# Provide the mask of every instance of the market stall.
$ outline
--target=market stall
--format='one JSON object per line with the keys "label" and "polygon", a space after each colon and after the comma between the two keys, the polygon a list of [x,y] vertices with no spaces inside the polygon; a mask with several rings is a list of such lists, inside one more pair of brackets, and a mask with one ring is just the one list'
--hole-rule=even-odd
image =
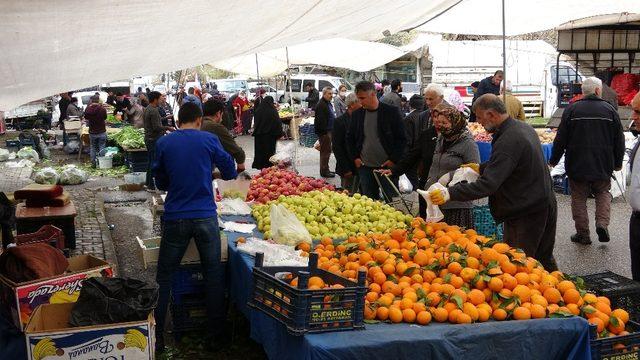
{"label": "market stall", "polygon": [[[271,317],[246,305],[252,294],[252,272],[255,258],[237,250],[236,240],[245,234],[227,232],[229,255],[228,268],[231,300],[251,323],[251,337],[263,345],[268,356],[275,359],[301,359],[348,358],[357,359],[380,358],[409,358],[415,353],[426,354],[435,358],[463,358],[473,354],[478,357],[544,359],[591,359],[589,347],[589,327],[587,321],[577,317],[562,319],[542,319],[523,322],[492,322],[468,325],[431,324],[425,327],[407,324],[367,324],[365,330],[359,330],[305,335],[296,337],[287,333],[286,327]],[[252,217],[244,217],[242,221],[253,222]],[[542,345],[545,349],[544,353],[539,351]],[[262,237],[256,231],[255,236]]]}
{"label": "market stall", "polygon": [[[477,145],[480,155],[480,161],[484,162],[488,161],[491,155],[492,147],[492,143],[491,145],[492,138],[491,134],[487,133],[483,127],[478,123],[470,123],[468,126],[469,130],[472,134]],[[540,140],[545,161],[548,162],[551,157],[553,148],[553,142],[556,132],[550,129],[536,129]]]}

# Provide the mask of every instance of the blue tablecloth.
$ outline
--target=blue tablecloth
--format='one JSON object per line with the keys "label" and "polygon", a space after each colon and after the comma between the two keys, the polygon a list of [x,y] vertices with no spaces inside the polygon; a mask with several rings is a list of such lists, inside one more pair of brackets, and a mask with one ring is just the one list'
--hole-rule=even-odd
{"label": "blue tablecloth", "polygon": [[[479,151],[481,163],[489,160],[491,153],[492,147],[492,143],[482,142],[476,142]],[[541,144],[544,158],[547,164],[551,156],[553,147],[553,144]]]}
{"label": "blue tablecloth", "polygon": [[246,304],[252,290],[252,270],[254,258],[237,250],[234,240],[243,234],[227,233],[229,244],[229,257],[230,289],[231,299],[251,323],[251,338],[262,344],[270,359],[390,359],[415,358],[418,353],[420,358],[527,359],[590,359],[589,328],[587,321],[578,317],[562,319],[545,319],[525,321],[490,322],[470,325],[431,324],[426,326],[403,324],[384,324],[366,325],[366,330],[312,334],[298,337],[289,335],[282,324],[262,312],[251,309]]}

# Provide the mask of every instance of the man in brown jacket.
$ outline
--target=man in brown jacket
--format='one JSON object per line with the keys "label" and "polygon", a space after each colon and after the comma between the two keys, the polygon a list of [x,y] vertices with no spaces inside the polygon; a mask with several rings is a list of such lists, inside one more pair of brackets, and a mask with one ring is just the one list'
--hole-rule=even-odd
{"label": "man in brown jacket", "polygon": [[220,101],[215,99],[210,99],[202,105],[204,109],[203,114],[204,115],[201,130],[206,131],[217,136],[219,139],[225,151],[233,157],[237,164],[237,172],[239,173],[245,170],[245,153],[241,147],[237,144],[227,128],[221,123],[223,118],[225,104]]}

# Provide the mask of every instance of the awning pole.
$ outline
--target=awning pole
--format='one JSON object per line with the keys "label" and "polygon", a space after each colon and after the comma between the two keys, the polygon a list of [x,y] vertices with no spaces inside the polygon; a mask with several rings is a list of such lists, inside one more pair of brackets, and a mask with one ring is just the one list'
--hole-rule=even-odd
{"label": "awning pole", "polygon": [[[289,47],[285,47],[287,67],[287,78],[289,94],[289,102],[292,109],[292,117],[289,128],[292,136],[295,143],[293,154],[292,165],[293,170],[297,172],[296,165],[297,160],[298,140],[299,139],[298,128],[295,118],[295,110],[293,107],[294,103],[292,97],[292,86],[289,57],[288,48]],[[286,83],[285,86],[286,89]]]}
{"label": "awning pole", "polygon": [[258,80],[260,79],[259,70],[258,58],[258,54],[256,52],[255,56],[256,68],[257,81]]}
{"label": "awning pole", "polygon": [[503,80],[502,85],[504,89],[503,92],[503,100],[506,104],[506,86],[507,82],[506,65],[506,33],[505,4],[505,0],[502,0],[502,35],[503,57]]}

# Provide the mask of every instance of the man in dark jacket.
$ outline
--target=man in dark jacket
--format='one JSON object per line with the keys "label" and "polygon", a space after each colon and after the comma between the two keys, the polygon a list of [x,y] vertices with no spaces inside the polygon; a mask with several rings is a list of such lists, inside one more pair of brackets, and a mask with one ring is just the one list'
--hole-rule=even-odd
{"label": "man in dark jacket", "polygon": [[148,159],[148,167],[146,181],[147,188],[150,190],[155,190],[155,184],[153,178],[151,169],[152,165],[155,160],[156,142],[164,135],[167,130],[173,130],[173,128],[162,125],[162,120],[158,108],[161,95],[159,92],[154,91],[149,94],[149,105],[144,109],[143,120],[145,135],[144,139],[147,151]]}
{"label": "man in dark jacket", "polygon": [[91,97],[91,103],[85,111],[84,117],[88,124],[90,144],[90,156],[93,166],[96,166],[96,156],[105,148],[107,139],[106,128],[106,120],[107,114],[105,108],[101,105],[99,96],[95,95]]}
{"label": "man in dark jacket", "polygon": [[396,106],[400,110],[402,106],[401,103],[401,98],[399,94],[402,92],[402,87],[400,79],[394,79],[391,83],[391,92],[387,93],[380,98],[379,101],[386,104]]}
{"label": "man in dark jacket", "polygon": [[[425,104],[424,99],[422,96],[415,94],[409,100],[410,113],[403,120],[405,128],[406,139],[407,143],[406,147],[406,151],[410,151],[418,142],[423,129],[423,124],[420,116]],[[417,174],[418,164],[414,164],[406,173],[407,177],[415,190],[418,186],[418,176]]]}
{"label": "man in dark jacket", "polygon": [[305,87],[305,89],[308,93],[307,99],[306,97],[304,101],[308,102],[307,103],[307,107],[311,109],[315,109],[319,101],[319,93],[317,89],[315,89],[314,85],[310,83],[308,83]]}
{"label": "man in dark jacket", "polygon": [[601,98],[602,90],[602,82],[598,78],[592,77],[585,80],[582,85],[583,98],[568,106],[563,113],[554,144],[550,164],[556,166],[565,152],[565,166],[571,191],[571,202],[573,219],[575,223],[576,234],[571,237],[571,241],[583,244],[591,244],[589,233],[589,222],[586,201],[590,194],[594,192],[596,205],[596,232],[600,242],[609,242],[608,228],[610,217],[610,209],[611,197],[609,193],[613,171],[621,170],[625,149],[624,135],[618,113],[610,104]]}
{"label": "man in dark jacket", "polygon": [[329,161],[331,154],[331,134],[335,117],[332,101],[333,95],[333,90],[330,86],[323,88],[323,95],[315,108],[314,129],[320,144],[320,176],[328,178],[332,178],[336,176],[329,168]]}
{"label": "man in dark jacket", "polygon": [[[355,111],[347,134],[347,143],[350,155],[359,173],[361,189],[363,194],[373,199],[380,199],[380,190],[374,174],[374,170],[385,168],[391,168],[402,159],[406,145],[404,126],[397,108],[380,102],[377,97],[374,84],[367,81],[361,81],[356,85],[355,92],[363,108]],[[384,191],[387,196],[393,196],[393,191],[390,185],[383,180]],[[397,183],[397,178],[392,178],[393,182]]]}
{"label": "man in dark jacket", "polygon": [[430,197],[435,205],[441,205],[448,201],[466,201],[489,197],[490,210],[497,223],[504,223],[504,241],[512,247],[521,248],[528,256],[536,258],[549,271],[558,270],[553,254],[555,240],[557,216],[557,205],[548,168],[543,155],[540,141],[536,132],[530,125],[509,117],[504,103],[494,94],[486,94],[477,99],[474,108],[478,120],[487,131],[493,134],[491,158],[480,166],[476,164],[464,164],[481,174],[477,181],[470,183],[459,183],[442,191],[436,190],[431,192]]}
{"label": "man in dark jacket", "polygon": [[211,133],[217,136],[225,151],[233,157],[237,164],[237,172],[239,173],[245,171],[245,153],[241,147],[237,144],[229,131],[222,123],[225,108],[225,104],[219,100],[215,99],[211,99],[204,103],[204,115],[201,130]]}
{"label": "man in dark jacket", "polygon": [[[504,72],[501,70],[497,70],[492,77],[490,76],[480,81],[477,86],[477,89],[474,93],[472,101],[472,105],[481,96],[485,94],[489,94],[500,95],[501,82],[504,78]],[[475,122],[476,120],[476,116],[472,110],[471,114],[470,121]]]}
{"label": "man in dark jacket", "polygon": [[336,161],[335,173],[339,175],[341,179],[341,187],[351,192],[354,191],[353,186],[357,170],[349,154],[347,147],[347,131],[350,125],[353,112],[361,107],[361,105],[355,93],[350,93],[345,97],[346,111],[335,120],[332,133],[332,148]]}

